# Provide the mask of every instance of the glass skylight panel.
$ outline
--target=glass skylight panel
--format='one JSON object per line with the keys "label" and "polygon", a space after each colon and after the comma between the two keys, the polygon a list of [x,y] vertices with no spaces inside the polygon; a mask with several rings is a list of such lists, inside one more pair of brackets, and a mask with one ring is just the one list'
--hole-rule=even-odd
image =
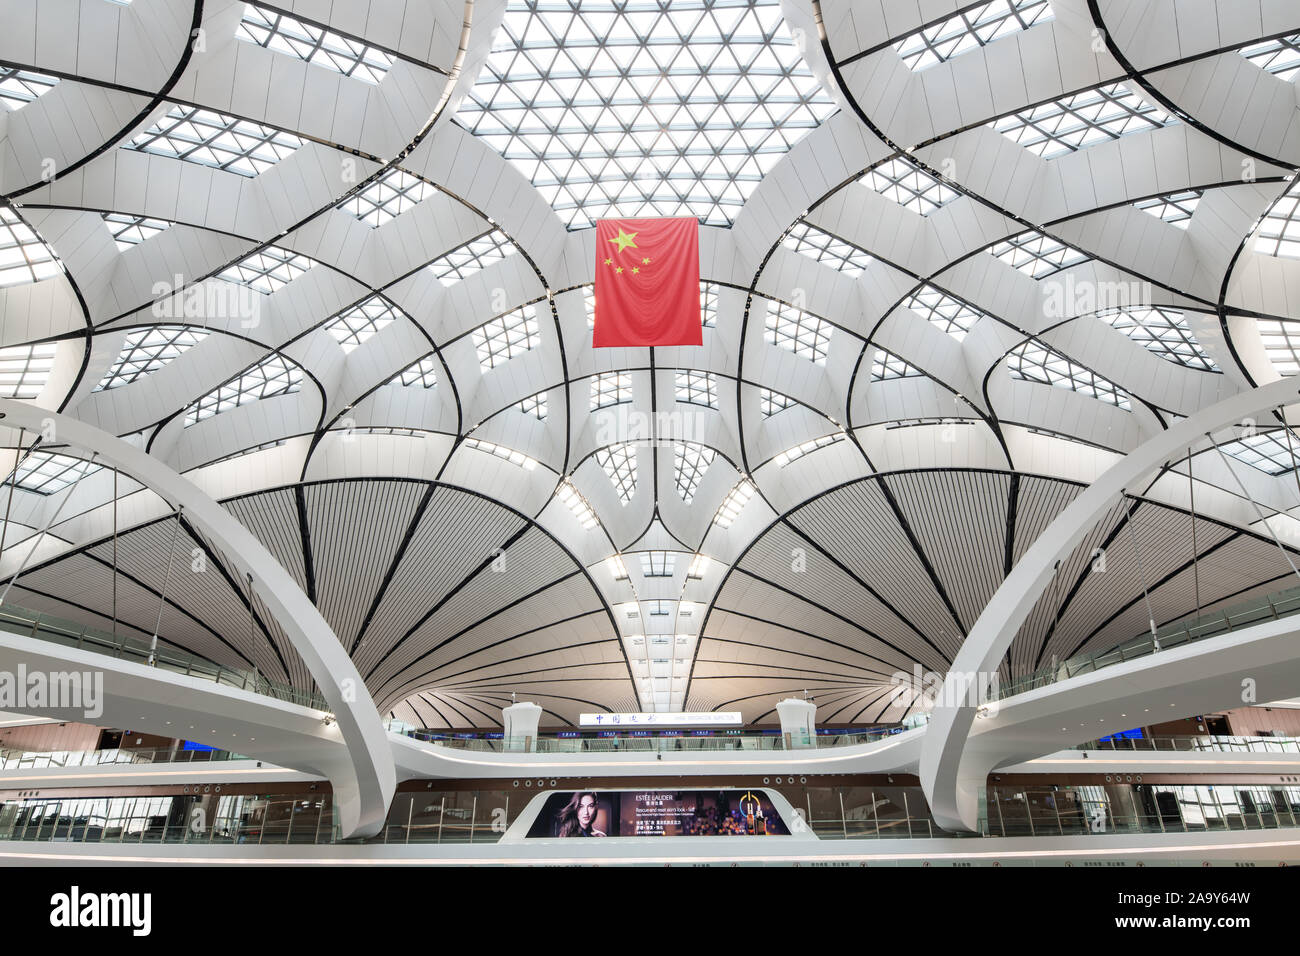
{"label": "glass skylight panel", "polygon": [[59,82],[59,78],[16,67],[0,66],[0,101],[10,110],[18,110],[54,87]]}
{"label": "glass skylight panel", "polygon": [[27,225],[12,207],[0,205],[0,287],[31,283],[60,274],[63,270],[60,262],[48,245]]}
{"label": "glass skylight panel", "polygon": [[1300,180],[1296,180],[1288,190],[1266,213],[1255,234],[1254,248],[1257,252],[1277,257],[1300,258]]}
{"label": "glass skylight panel", "polygon": [[1240,48],[1238,52],[1259,67],[1287,81],[1293,79],[1300,70],[1300,33],[1250,45]]}
{"label": "glass skylight panel", "polygon": [[1185,230],[1203,194],[1203,190],[1189,190],[1138,201],[1133,204],[1136,208]]}
{"label": "glass skylight panel", "polygon": [[695,404],[714,409],[718,408],[717,385],[716,376],[711,373],[682,370],[678,370],[675,376],[675,397],[677,402]]}
{"label": "glass skylight panel", "polygon": [[883,381],[909,377],[924,376],[924,372],[895,355],[883,349],[877,349],[873,361],[871,375],[871,381]]}
{"label": "glass skylight panel", "polygon": [[339,209],[373,227],[380,226],[411,208],[437,191],[433,185],[402,170],[393,168],[365,188],[339,205]]}
{"label": "glass skylight panel", "polygon": [[845,434],[841,432],[820,437],[797,445],[776,456],[773,460],[780,467],[784,467],[790,463],[816,450],[836,443],[845,439]]}
{"label": "glass skylight panel", "polygon": [[1012,351],[1007,357],[1007,366],[1013,378],[1036,382],[1083,393],[1126,410],[1132,410],[1129,395],[1113,383],[1034,340],[1030,340]]}
{"label": "glass skylight panel", "polygon": [[399,384],[403,386],[419,385],[425,388],[433,388],[437,383],[437,360],[433,354],[426,356],[397,374],[386,384]]}
{"label": "glass skylight panel", "polygon": [[172,224],[168,221],[117,213],[104,213],[103,217],[115,241],[119,251],[127,249],[165,230]]}
{"label": "glass skylight panel", "polygon": [[204,109],[173,104],[163,118],[122,147],[179,159],[252,177],[276,164],[302,145],[304,140],[288,132]]}
{"label": "glass skylight panel", "polygon": [[865,250],[805,222],[800,222],[793,227],[781,242],[783,246],[816,261],[821,262],[853,278],[859,278],[874,258]]}
{"label": "glass skylight panel", "polygon": [[313,259],[284,248],[272,245],[251,254],[220,273],[217,278],[243,285],[258,292],[269,294],[279,290],[317,264]]}
{"label": "glass skylight panel", "polygon": [[517,246],[501,232],[494,229],[435,260],[427,267],[444,286],[450,286],[517,252]]}
{"label": "glass skylight panel", "polygon": [[591,379],[590,394],[590,406],[593,410],[633,401],[632,377],[630,373],[613,371],[598,374]]}
{"label": "glass skylight panel", "polygon": [[540,340],[534,305],[527,305],[489,321],[471,333],[481,367],[485,371],[534,348]]}
{"label": "glass skylight panel", "polygon": [[62,491],[83,477],[101,470],[103,466],[73,456],[37,451],[26,456],[15,472],[12,480],[18,487],[44,495],[50,495]]}
{"label": "glass skylight panel", "polygon": [[679,494],[686,505],[691,503],[705,474],[715,458],[716,453],[713,449],[701,444],[690,442],[688,443],[676,443],[674,447],[674,461],[675,483]]}
{"label": "glass skylight panel", "polygon": [[346,76],[352,76],[372,84],[378,84],[393,65],[393,58],[386,53],[362,41],[302,21],[274,10],[247,2],[236,35],[239,39],[325,67]]}
{"label": "glass skylight panel", "polygon": [[778,412],[799,404],[796,400],[767,388],[759,388],[761,414],[764,419],[770,418]]}
{"label": "glass skylight panel", "polygon": [[706,328],[716,327],[717,321],[718,287],[716,283],[708,282],[701,282],[701,308],[702,326]]}
{"label": "glass skylight panel", "polygon": [[19,399],[33,399],[38,397],[47,382],[52,369],[56,348],[56,343],[40,343],[35,345],[0,348],[0,397]]}
{"label": "glass skylight panel", "polygon": [[357,305],[350,308],[325,325],[325,329],[337,340],[344,351],[349,353],[373,335],[396,319],[397,314],[392,305],[377,295],[373,295]]}
{"label": "glass skylight panel", "polygon": [[465,441],[466,446],[472,448],[483,451],[494,456],[510,462],[528,471],[534,470],[537,466],[537,461],[517,451],[489,442],[468,437]]}
{"label": "glass skylight panel", "polygon": [[1276,371],[1283,376],[1295,374],[1300,370],[1300,323],[1287,321],[1258,319],[1257,325],[1263,346]]}
{"label": "glass skylight panel", "polygon": [[1066,98],[1027,109],[989,123],[990,127],[1039,156],[1048,159],[1139,131],[1148,131],[1177,123],[1177,119],[1145,99],[1125,84],[1113,84],[1085,91]]}
{"label": "glass skylight panel", "polygon": [[629,576],[626,566],[621,555],[616,554],[609,557],[606,561],[609,570],[615,580],[627,580]]}
{"label": "glass skylight panel", "polygon": [[712,224],[727,225],[767,170],[808,131],[834,111],[833,101],[823,92],[803,62],[785,26],[778,0],[627,0],[614,4],[576,3],[569,0],[510,0],[499,40],[458,115],[458,121],[517,166],[571,228],[583,228],[599,217],[694,216]]}
{"label": "glass skylight panel", "polygon": [[595,527],[599,522],[594,512],[586,500],[573,485],[570,480],[566,478],[560,484],[557,490],[556,495],[566,506],[577,519],[582,527],[587,530]]}
{"label": "glass skylight panel", "polygon": [[770,302],[765,321],[765,341],[820,364],[825,364],[832,330],[830,323],[811,313],[777,302]]}
{"label": "glass skylight panel", "polygon": [[1265,432],[1258,432],[1252,436],[1218,446],[1224,453],[1271,475],[1275,476],[1294,471],[1298,464],[1292,449],[1300,450],[1300,440],[1292,434],[1289,445],[1285,430],[1278,429]]}
{"label": "glass skylight panel", "polygon": [[929,284],[923,286],[904,303],[905,307],[924,316],[939,329],[959,340],[985,315],[965,302],[954,297]]}
{"label": "glass skylight panel", "polygon": [[301,388],[303,377],[302,368],[278,354],[270,356],[201,398],[190,407],[184,423],[186,427],[226,411],[260,399],[298,392]]}
{"label": "glass skylight panel", "polygon": [[996,0],[971,7],[940,23],[924,28],[897,41],[893,46],[910,70],[919,71],[990,43],[994,40],[1026,29],[1036,23],[1052,19],[1053,14],[1046,0]]}
{"label": "glass skylight panel", "polygon": [[635,493],[636,485],[636,461],[635,444],[623,443],[598,450],[595,454],[595,459],[612,483],[621,502],[625,504],[630,501]]}
{"label": "glass skylight panel", "polygon": [[542,421],[546,419],[548,412],[547,394],[543,392],[524,399],[517,404],[516,408],[525,414],[530,415]]}
{"label": "glass skylight panel", "polygon": [[1036,230],[1030,229],[992,246],[989,250],[990,254],[1016,269],[1036,279],[1046,277],[1067,268],[1089,261],[1090,257],[1084,253]]}
{"label": "glass skylight panel", "polygon": [[141,328],[129,332],[116,360],[96,387],[95,391],[111,389],[132,383],[141,377],[149,374],[164,366],[207,337],[208,330],[186,326],[174,326],[160,325]]}
{"label": "glass skylight panel", "polygon": [[1098,315],[1101,319],[1160,357],[1187,367],[1208,371],[1218,371],[1217,366],[1198,344],[1183,313],[1179,310],[1163,307],[1144,307],[1114,310]]}
{"label": "glass skylight panel", "polygon": [[732,490],[723,502],[714,518],[714,523],[724,529],[729,528],[755,493],[756,487],[747,479],[742,479]]}
{"label": "glass skylight panel", "polygon": [[672,577],[674,572],[676,560],[676,553],[668,551],[646,551],[639,554],[643,577]]}
{"label": "glass skylight panel", "polygon": [[708,569],[710,559],[702,554],[695,554],[687,573],[688,578],[698,579],[702,578]]}
{"label": "glass skylight panel", "polygon": [[859,182],[893,202],[921,215],[928,215],[961,195],[957,191],[908,160],[898,156],[868,171]]}

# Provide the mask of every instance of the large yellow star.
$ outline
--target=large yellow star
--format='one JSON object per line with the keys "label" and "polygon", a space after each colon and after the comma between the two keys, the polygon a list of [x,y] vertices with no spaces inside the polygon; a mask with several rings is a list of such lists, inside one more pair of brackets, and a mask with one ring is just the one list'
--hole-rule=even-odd
{"label": "large yellow star", "polygon": [[620,227],[618,237],[607,240],[618,245],[618,252],[622,252],[628,247],[637,248],[636,244],[634,241],[637,233],[627,233]]}

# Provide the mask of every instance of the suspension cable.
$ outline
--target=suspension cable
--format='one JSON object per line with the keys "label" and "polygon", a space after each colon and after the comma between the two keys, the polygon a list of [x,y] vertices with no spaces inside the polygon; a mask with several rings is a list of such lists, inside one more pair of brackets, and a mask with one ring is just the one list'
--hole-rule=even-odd
{"label": "suspension cable", "polygon": [[87,468],[69,486],[65,495],[52,516],[45,522],[32,547],[24,557],[17,570],[7,583],[4,590],[0,595],[0,605],[3,605],[11,588],[17,579],[26,568],[28,563],[38,549],[45,535],[57,520],[74,493],[76,487],[89,471],[89,467],[94,464],[99,453],[95,452],[91,456],[87,463]]}
{"label": "suspension cable", "polygon": [[[1142,583],[1143,597],[1149,620],[1149,624],[1155,650],[1160,650],[1152,608],[1149,597],[1146,573],[1134,527],[1134,519],[1138,505],[1129,510],[1126,519],[1126,523],[1135,555]],[[1121,491],[1121,496],[1127,496],[1126,489]]]}
{"label": "suspension cable", "polygon": [[1189,485],[1189,496],[1191,516],[1191,529],[1193,549],[1192,559],[1194,583],[1194,594],[1197,618],[1200,614],[1201,604],[1199,581],[1199,551],[1197,537],[1194,485],[1192,458],[1192,450],[1189,445],[1187,460],[1187,465]]}
{"label": "suspension cable", "polygon": [[[1290,555],[1266,519],[1260,507],[1246,489],[1240,478],[1228,462],[1226,456],[1219,445],[1215,444],[1214,446],[1226,468],[1234,479],[1243,496],[1250,502],[1260,522],[1265,528],[1296,576],[1300,579],[1300,571],[1292,560]],[[1213,437],[1207,432],[1206,436],[1213,444]]]}
{"label": "suspension cable", "polygon": [[175,554],[175,544],[179,533],[183,511],[183,505],[178,505],[175,514],[175,523],[168,553],[168,560],[163,583],[160,593],[160,603],[155,626],[151,641],[149,656],[147,662],[148,666],[155,666],[156,652],[161,621],[166,602],[166,593],[170,578]]}

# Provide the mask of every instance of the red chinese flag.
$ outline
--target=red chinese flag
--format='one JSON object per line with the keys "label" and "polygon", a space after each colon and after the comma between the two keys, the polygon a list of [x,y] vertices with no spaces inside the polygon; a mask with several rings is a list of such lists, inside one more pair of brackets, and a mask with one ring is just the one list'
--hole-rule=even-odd
{"label": "red chinese flag", "polygon": [[672,218],[598,220],[596,230],[595,313],[593,347],[624,347],[702,345],[698,222],[694,217]]}

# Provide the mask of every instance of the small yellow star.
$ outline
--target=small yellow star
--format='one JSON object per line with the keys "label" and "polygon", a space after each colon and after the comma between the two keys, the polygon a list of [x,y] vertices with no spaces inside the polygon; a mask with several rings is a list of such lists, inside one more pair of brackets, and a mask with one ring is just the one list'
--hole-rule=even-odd
{"label": "small yellow star", "polygon": [[624,272],[624,268],[620,266],[616,268],[616,272],[617,274],[621,274]]}
{"label": "small yellow star", "polygon": [[604,260],[604,264],[608,265],[612,265],[613,261],[611,258],[607,258]]}
{"label": "small yellow star", "polygon": [[631,270],[633,274],[639,274],[641,268],[633,266],[632,270]]}
{"label": "small yellow star", "polygon": [[647,265],[651,263],[651,259],[649,257],[645,257],[642,261],[642,264]]}

